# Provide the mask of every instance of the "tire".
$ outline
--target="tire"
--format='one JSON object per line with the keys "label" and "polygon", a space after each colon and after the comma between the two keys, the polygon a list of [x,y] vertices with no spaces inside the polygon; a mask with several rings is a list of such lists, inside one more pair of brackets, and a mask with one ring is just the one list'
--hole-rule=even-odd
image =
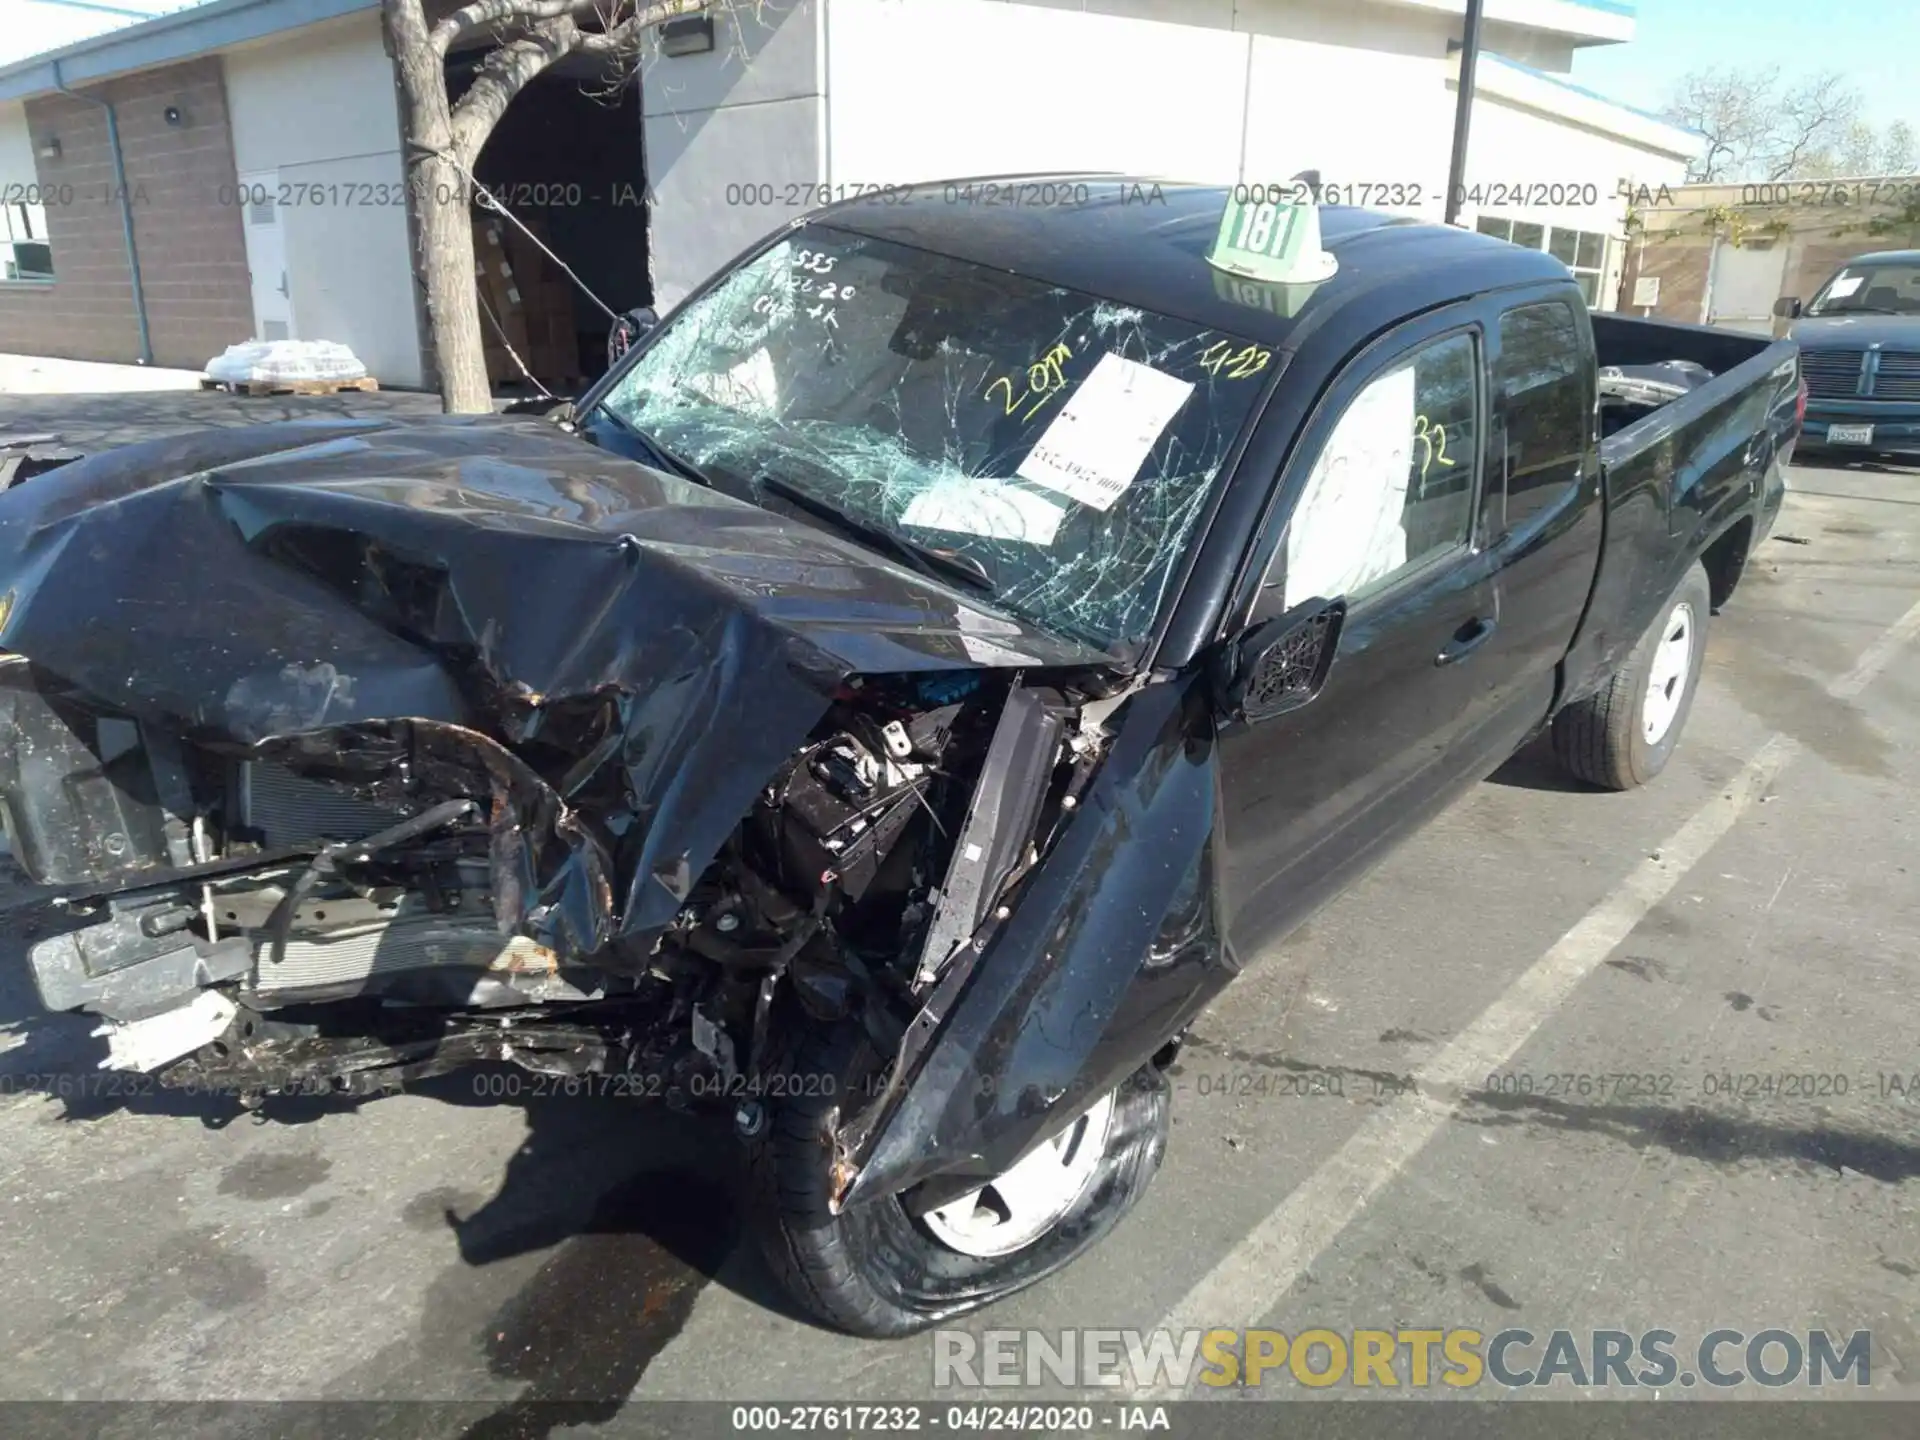
{"label": "tire", "polygon": [[[768,1263],[787,1292],[812,1316],[831,1327],[864,1338],[898,1338],[992,1303],[1051,1275],[1093,1246],[1139,1201],[1163,1157],[1170,1121],[1170,1091],[1159,1071],[1149,1063],[1093,1108],[1112,1102],[1096,1162],[1084,1188],[1043,1234],[1007,1254],[967,1254],[938,1238],[934,1225],[911,1215],[898,1196],[886,1196],[832,1215],[828,1202],[830,1148],[822,1138],[837,1119],[836,1095],[786,1097],[770,1105],[766,1126],[752,1144],[752,1224]],[[835,1076],[839,1095],[854,1094],[880,1067],[880,1059],[855,1025],[812,1027],[793,1074]]]}
{"label": "tire", "polygon": [[[1698,686],[1708,635],[1711,591],[1704,565],[1694,564],[1635,647],[1628,660],[1597,693],[1567,705],[1552,721],[1552,745],[1559,761],[1573,776],[1609,790],[1625,791],[1648,783],[1665,768],[1685,727]],[[1676,639],[1683,631],[1687,641],[1683,660],[1675,654]],[[1649,705],[1656,689],[1664,699]]]}

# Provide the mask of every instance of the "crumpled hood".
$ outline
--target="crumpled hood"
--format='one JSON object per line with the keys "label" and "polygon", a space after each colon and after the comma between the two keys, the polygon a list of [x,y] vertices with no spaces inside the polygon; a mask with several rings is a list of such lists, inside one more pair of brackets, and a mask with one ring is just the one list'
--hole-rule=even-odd
{"label": "crumpled hood", "polygon": [[[477,748],[518,746],[571,701],[617,701],[623,731],[604,762],[622,770],[620,814],[596,815],[598,835],[574,834],[525,865],[526,895],[504,922],[567,912],[570,932],[543,937],[574,952],[670,922],[687,880],[704,869],[767,779],[803,741],[849,674],[1099,664],[1108,657],[969,604],[947,589],[838,537],[603,452],[541,420],[484,417],[412,422],[299,422],[192,434],[109,451],[0,494],[0,644],[101,700],[209,743],[256,745],[323,729],[369,727],[393,743],[393,721],[434,722],[439,747],[465,733]],[[530,772],[496,753],[475,772],[513,773],[514,803],[526,811]],[[549,789],[534,808],[561,815],[568,809]]]}
{"label": "crumpled hood", "polygon": [[1920,351],[1920,317],[1899,317],[1880,315],[1836,315],[1829,317],[1815,317],[1798,319],[1791,327],[1790,338],[1804,348],[1865,350],[1875,346],[1891,350]]}

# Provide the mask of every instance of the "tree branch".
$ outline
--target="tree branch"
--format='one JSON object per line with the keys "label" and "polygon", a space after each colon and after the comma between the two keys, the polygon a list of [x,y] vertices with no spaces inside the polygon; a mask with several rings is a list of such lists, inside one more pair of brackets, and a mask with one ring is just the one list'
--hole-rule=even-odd
{"label": "tree branch", "polygon": [[462,168],[470,172],[483,145],[511,101],[535,76],[574,50],[582,34],[570,19],[561,18],[537,26],[531,33],[495,47],[481,64],[470,87],[452,111],[452,134],[455,157]]}
{"label": "tree branch", "polygon": [[1791,178],[1809,161],[1833,149],[1841,141],[1846,128],[1860,112],[1860,97],[1843,76],[1829,73],[1815,78],[1786,96],[1779,109],[1781,128],[1786,132],[1785,149],[1774,154],[1768,179],[1774,181]]}
{"label": "tree branch", "polygon": [[508,20],[533,25],[560,18],[575,10],[593,4],[595,0],[474,0],[452,13],[433,26],[429,38],[434,50],[444,57],[459,38],[475,30]]}
{"label": "tree branch", "polygon": [[587,43],[581,47],[597,54],[619,53],[636,48],[640,33],[663,20],[707,9],[711,0],[657,0],[609,26],[608,22],[635,0],[473,0],[435,24],[429,38],[436,52],[444,57],[465,34],[504,22],[531,28],[587,10],[594,11],[603,28],[581,33]]}
{"label": "tree branch", "polygon": [[578,47],[582,53],[604,56],[629,54],[637,50],[641,33],[665,20],[706,10],[710,0],[657,0],[613,27],[599,34],[583,32]]}

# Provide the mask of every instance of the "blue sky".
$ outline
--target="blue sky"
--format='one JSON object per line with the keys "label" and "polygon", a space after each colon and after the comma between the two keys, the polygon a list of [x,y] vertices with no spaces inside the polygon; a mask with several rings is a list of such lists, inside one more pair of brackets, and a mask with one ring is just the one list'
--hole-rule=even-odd
{"label": "blue sky", "polygon": [[1618,100],[1647,109],[1659,108],[1674,80],[1687,71],[1711,66],[1761,69],[1776,64],[1786,80],[1830,70],[1846,73],[1866,98],[1866,118],[1878,128],[1902,118],[1920,130],[1920,0],[1639,0],[1637,38],[1629,44],[1593,47],[1576,53],[1571,79]]}

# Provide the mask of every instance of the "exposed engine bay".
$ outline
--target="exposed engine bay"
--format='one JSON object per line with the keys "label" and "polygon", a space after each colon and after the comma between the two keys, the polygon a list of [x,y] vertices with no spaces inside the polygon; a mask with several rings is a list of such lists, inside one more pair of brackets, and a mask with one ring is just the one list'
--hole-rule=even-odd
{"label": "exposed engine bay", "polygon": [[[1076,803],[1100,754],[1101,732],[1080,713],[1088,691],[1027,683],[1017,671],[848,678],[804,743],[767,783],[661,933],[585,952],[544,942],[516,926],[514,837],[530,820],[498,785],[449,794],[446,746],[467,737],[414,724],[371,737],[321,731],[250,749],[191,743],[93,701],[15,657],[0,662],[0,779],[16,853],[35,879],[64,888],[56,904],[66,923],[30,950],[37,985],[48,1008],[100,1014],[114,1066],[161,1071],[163,1080],[262,1093],[295,1086],[365,1093],[486,1058],[549,1073],[627,1075],[632,1091],[686,1101],[757,1094],[780,1063],[782,1015],[859,1016],[895,1043],[957,954],[978,945]],[[524,747],[517,757],[572,806],[551,824],[595,828],[595,743]],[[378,773],[347,763],[358,743],[371,747]],[[595,836],[611,855],[620,835]]]}

